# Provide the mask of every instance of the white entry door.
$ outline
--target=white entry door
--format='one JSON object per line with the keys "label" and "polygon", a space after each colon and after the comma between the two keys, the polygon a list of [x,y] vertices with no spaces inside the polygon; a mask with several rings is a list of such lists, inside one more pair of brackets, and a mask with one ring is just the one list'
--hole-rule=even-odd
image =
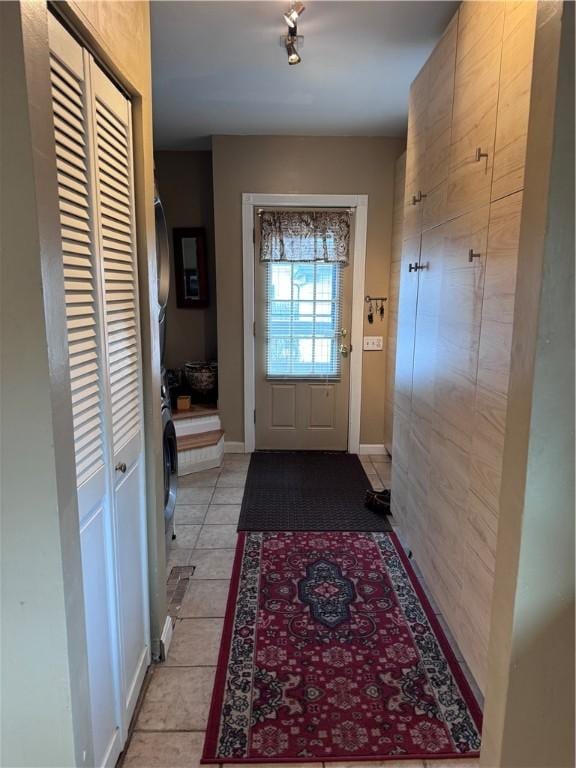
{"label": "white entry door", "polygon": [[131,149],[130,103],[80,46],[53,17],[49,16],[51,79],[65,291],[78,498],[94,756],[95,766],[114,766],[126,740],[128,726],[149,659],[149,644],[146,522],[143,476],[142,403]]}
{"label": "white entry door", "polygon": [[255,389],[256,398],[255,421],[256,449],[287,450],[348,450],[350,372],[350,344],[352,301],[352,261],[346,264],[334,262],[260,261],[256,255],[255,276]]}

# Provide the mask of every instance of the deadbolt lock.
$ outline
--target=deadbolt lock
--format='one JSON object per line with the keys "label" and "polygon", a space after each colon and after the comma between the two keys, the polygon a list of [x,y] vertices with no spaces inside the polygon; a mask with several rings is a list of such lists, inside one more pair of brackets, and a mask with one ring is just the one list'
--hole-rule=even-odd
{"label": "deadbolt lock", "polygon": [[348,347],[345,345],[343,344],[339,346],[339,352],[340,352],[342,356],[346,357],[348,354]]}

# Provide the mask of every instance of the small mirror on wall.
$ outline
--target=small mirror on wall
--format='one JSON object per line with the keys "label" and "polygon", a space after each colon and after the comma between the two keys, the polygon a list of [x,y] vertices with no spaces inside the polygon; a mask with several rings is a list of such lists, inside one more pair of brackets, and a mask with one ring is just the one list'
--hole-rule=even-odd
{"label": "small mirror on wall", "polygon": [[209,301],[205,241],[205,229],[196,227],[194,228],[177,228],[173,229],[177,308],[207,308]]}

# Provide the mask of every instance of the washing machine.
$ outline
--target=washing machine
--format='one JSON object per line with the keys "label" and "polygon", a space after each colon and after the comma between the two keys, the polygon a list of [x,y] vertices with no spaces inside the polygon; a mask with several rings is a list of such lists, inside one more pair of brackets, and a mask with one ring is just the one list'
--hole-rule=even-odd
{"label": "washing machine", "polygon": [[160,352],[162,369],[161,382],[161,410],[163,445],[164,479],[164,507],[163,511],[167,551],[174,534],[174,516],[177,488],[177,463],[178,459],[175,428],[172,419],[170,396],[164,363],[167,317],[166,317],[170,283],[170,258],[168,234],[165,216],[156,183],[154,201],[157,259]]}
{"label": "washing machine", "polygon": [[163,444],[164,480],[164,520],[167,551],[174,534],[174,517],[177,489],[178,455],[176,434],[171,412],[170,395],[167,384],[165,372],[163,372],[162,381],[162,405],[161,409]]}

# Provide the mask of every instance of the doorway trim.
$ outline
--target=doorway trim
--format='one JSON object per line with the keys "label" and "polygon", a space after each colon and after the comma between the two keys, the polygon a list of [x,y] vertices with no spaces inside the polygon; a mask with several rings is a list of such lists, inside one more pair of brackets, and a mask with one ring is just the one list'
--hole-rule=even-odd
{"label": "doorway trim", "polygon": [[353,276],[350,369],[350,380],[347,448],[350,453],[360,453],[360,434],[364,300],[368,195],[310,194],[268,194],[242,193],[243,284],[244,393],[244,452],[249,453],[255,451],[255,354],[254,325],[255,316],[254,297],[255,285],[254,209],[259,206],[300,207],[334,207],[355,209],[355,219],[353,253]]}

